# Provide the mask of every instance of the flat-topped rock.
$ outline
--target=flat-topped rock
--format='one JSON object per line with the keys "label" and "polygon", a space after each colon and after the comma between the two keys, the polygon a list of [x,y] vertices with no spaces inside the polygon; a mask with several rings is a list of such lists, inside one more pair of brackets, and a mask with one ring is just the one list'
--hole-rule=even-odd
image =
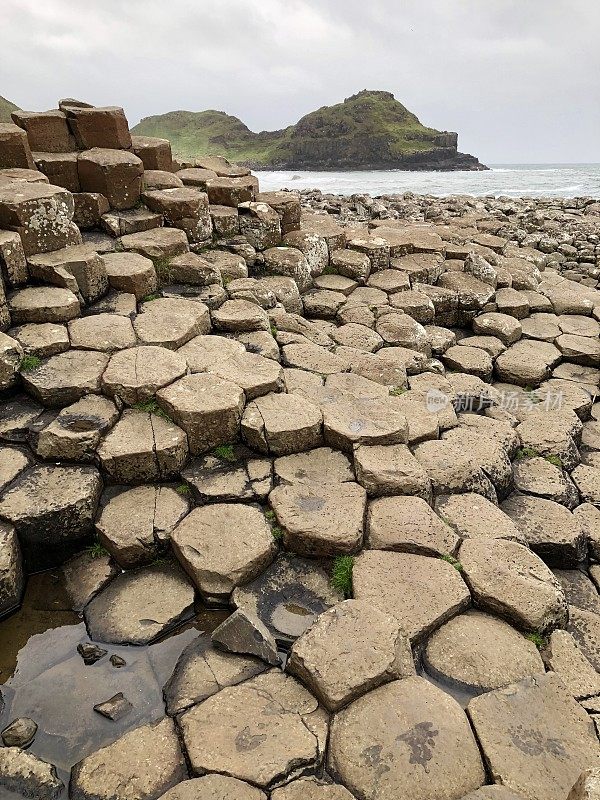
{"label": "flat-topped rock", "polygon": [[355,598],[367,601],[397,618],[404,633],[408,635],[413,643],[421,639],[441,624],[468,606],[470,602],[470,594],[458,571],[445,560],[420,555],[372,550],[362,552],[356,559],[353,571],[353,589]]}
{"label": "flat-topped rock", "polygon": [[27,392],[46,406],[51,407],[61,407],[75,402],[89,393],[99,393],[102,375],[108,363],[109,356],[103,353],[79,350],[70,350],[51,357],[30,371],[22,373],[22,380]]}
{"label": "flat-topped rock", "polygon": [[317,800],[352,800],[353,796],[346,788],[338,784],[327,783],[315,778],[300,778],[274,790],[271,794],[273,800]]}
{"label": "flat-topped rock", "polygon": [[[514,493],[502,503],[501,509],[513,519],[527,545],[548,564],[559,567],[575,567],[585,558],[586,550],[585,534],[583,525],[570,511],[561,504],[542,498]],[[528,461],[540,460],[546,462],[542,459],[528,459]]]}
{"label": "flat-topped rock", "polygon": [[542,632],[565,624],[567,617],[566,601],[562,587],[541,559],[527,548],[517,542],[500,539],[466,539],[461,546],[458,557],[463,568],[463,575],[471,591],[475,605],[484,610],[504,617],[526,630]]}
{"label": "flat-topped rock", "polygon": [[100,475],[94,467],[84,466],[47,466],[37,465],[22,473],[0,499],[0,516],[12,524],[17,531],[28,570],[59,563],[81,546],[91,529],[102,486]]}
{"label": "flat-topped rock", "polygon": [[244,440],[249,446],[260,452],[278,455],[285,455],[311,449],[322,444],[322,415],[320,410],[312,403],[297,395],[278,393],[270,393],[247,404],[241,422],[241,433]]}
{"label": "flat-topped rock", "polygon": [[129,405],[134,405],[151,399],[159,389],[172,383],[185,374],[187,365],[184,357],[166,348],[157,346],[140,346],[121,351],[112,355],[102,377],[102,388],[105,393],[120,400]]}
{"label": "flat-topped rock", "polygon": [[161,227],[122,236],[120,241],[125,251],[133,251],[150,259],[162,259],[188,252],[189,248],[187,237],[184,231],[174,228]]}
{"label": "flat-topped rock", "polygon": [[361,548],[363,533],[363,523],[366,505],[366,491],[354,482],[348,481],[337,485],[329,486],[322,483],[310,484],[304,483],[278,486],[269,494],[269,501],[283,530],[283,541],[286,549],[308,557],[329,557],[340,554],[355,552]]}
{"label": "flat-topped rock", "polygon": [[212,312],[212,320],[216,329],[227,332],[234,332],[262,330],[269,330],[269,321],[266,312],[255,304],[246,300],[228,300],[221,306]]}
{"label": "flat-topped rock", "polygon": [[151,345],[162,346],[171,349],[177,349],[195,336],[210,332],[210,316],[208,308],[202,303],[184,299],[168,298],[161,298],[144,303],[141,307],[140,312],[134,321],[134,330],[141,343]]}
{"label": "flat-topped rock", "polygon": [[132,325],[131,320],[126,317],[115,314],[99,314],[73,320],[69,324],[69,334],[72,347],[76,348],[106,352],[111,352],[135,346],[137,340]]}
{"label": "flat-topped rock", "polygon": [[111,207],[120,210],[133,208],[140,199],[141,189],[141,178],[144,168],[141,159],[129,151],[97,147],[93,147],[78,154],[78,173],[82,191],[100,193],[106,197]]}
{"label": "flat-topped rock", "polygon": [[404,444],[394,444],[390,445],[361,445],[354,450],[354,464],[358,481],[367,491],[370,496],[397,495],[395,494],[414,495],[427,499],[431,497],[431,486],[430,481],[425,470]]}
{"label": "flat-topped rock", "polygon": [[183,377],[157,393],[157,402],[166,412],[187,434],[190,451],[194,454],[203,453],[219,445],[225,445],[237,438],[245,400],[244,392],[238,385],[209,373],[198,373]]}
{"label": "flat-topped rock", "polygon": [[460,540],[452,529],[439,518],[423,498],[406,496],[380,497],[369,503],[366,524],[367,547],[376,550],[391,550],[402,552],[436,556],[455,554]]}
{"label": "flat-topped rock", "polygon": [[188,467],[182,471],[182,475],[192,494],[199,503],[214,502],[265,501],[272,487],[272,466],[270,460],[256,457],[255,453],[241,444],[218,447],[213,451],[191,461]]}
{"label": "flat-topped rock", "polygon": [[95,524],[99,539],[122,568],[132,568],[156,559],[169,540],[170,534],[175,527],[188,512],[189,508],[186,498],[174,489],[166,486],[139,486],[121,493],[109,499],[103,508]]}
{"label": "flat-topped rock", "polygon": [[110,286],[114,289],[135,295],[136,300],[140,300],[146,296],[155,292],[157,288],[157,277],[155,267],[150,259],[135,252],[115,252],[103,254],[102,258],[104,262]]}
{"label": "flat-topped rock", "polygon": [[44,286],[46,287],[28,287],[17,291],[9,297],[9,308],[13,324],[20,325],[26,323],[61,323],[76,318],[80,313],[80,304],[76,295],[68,289]]}
{"label": "flat-topped rock", "polygon": [[330,711],[337,711],[350,702],[374,688],[395,679],[414,675],[415,669],[408,639],[400,632],[398,620],[359,600],[347,600],[319,616],[315,623],[293,644],[287,669],[304,683]]}
{"label": "flat-topped rock", "polygon": [[134,410],[126,410],[114,427],[103,440],[98,448],[98,456],[103,469],[116,483],[137,484],[152,481],[167,480],[178,475],[188,457],[188,445],[186,433],[170,420],[154,413]]}
{"label": "flat-topped rock", "polygon": [[[75,800],[104,800],[129,794],[131,798],[162,797],[164,792],[187,778],[187,771],[174,724],[170,719],[164,720],[133,729],[109,745],[91,754],[75,765],[71,776],[70,795]],[[148,760],[148,752],[153,753],[153,759]]]}
{"label": "flat-topped rock", "polygon": [[220,503],[194,509],[171,533],[171,542],[178,558],[204,597],[215,599],[226,599],[236,586],[247,583],[261,573],[273,559],[276,551],[276,544],[263,514],[254,507],[237,504]]}
{"label": "flat-topped rock", "polygon": [[424,661],[427,671],[434,677],[446,681],[465,690],[481,693],[505,686],[531,675],[544,673],[544,664],[535,645],[506,623],[492,616],[475,611],[469,611],[447,622],[431,636],[424,652]]}
{"label": "flat-topped rock", "polygon": [[96,395],[86,395],[74,404],[63,408],[48,425],[44,419],[31,424],[29,435],[30,446],[38,456],[44,459],[90,463],[94,461],[95,451],[101,438],[118,419],[118,412],[114,403],[106,398]]}
{"label": "flat-topped rock", "polygon": [[305,720],[318,708],[317,701],[290,677],[274,671],[254,678],[242,685],[224,689],[183,714],[180,720],[184,741],[194,772],[219,771],[266,788],[296,771],[300,767],[315,768],[319,757],[319,742]]}
{"label": "flat-topped rock", "polygon": [[307,452],[280,457],[274,460],[274,472],[280,484],[310,484],[322,483],[327,486],[354,480],[354,475],[350,461],[344,454],[330,448],[323,447],[314,449]]}
{"label": "flat-topped rock", "polygon": [[62,566],[62,575],[66,591],[71,602],[72,609],[79,614],[92,598],[100,591],[118,574],[118,570],[108,555],[95,557],[88,550],[71,558]]}
{"label": "flat-topped rock", "polygon": [[24,353],[34,355],[40,358],[47,358],[67,350],[71,347],[66,325],[54,323],[28,323],[9,330],[9,335],[18,341],[23,349]]}
{"label": "flat-topped rock", "polygon": [[470,700],[467,710],[493,779],[522,796],[527,800],[563,800],[584,769],[598,766],[600,755],[593,724],[585,712],[569,694],[557,674],[550,673],[527,678],[517,683]]}
{"label": "flat-topped rock", "polygon": [[494,503],[481,495],[469,492],[450,495],[439,495],[435,501],[435,511],[446,524],[450,526],[461,539],[468,539],[481,537],[505,539],[511,539],[524,543],[523,537],[514,521]]}
{"label": "flat-topped rock", "polygon": [[[202,777],[186,780],[171,789],[161,796],[161,800],[214,800],[218,799],[223,800],[266,800],[266,795],[259,789],[243,781],[224,775],[210,774]],[[191,171],[201,171],[199,170],[187,170]]]}
{"label": "flat-topped rock", "polygon": [[329,772],[337,777],[358,797],[386,800],[409,796],[415,800],[457,800],[484,783],[485,774],[475,739],[463,711],[453,698],[420,677],[409,677],[380,687],[360,698],[335,716],[331,729],[328,764]]}
{"label": "flat-topped rock", "polygon": [[194,588],[182,571],[171,564],[145,567],[141,569],[122,573],[89,602],[84,611],[84,618],[91,638],[101,642],[137,645],[147,644],[193,614]]}
{"label": "flat-topped rock", "polygon": [[257,615],[280,643],[288,646],[311,625],[318,615],[343,599],[342,595],[332,587],[329,573],[323,564],[313,559],[305,559],[293,554],[281,553],[276,559],[260,576],[250,583],[237,588],[232,595],[233,605]]}

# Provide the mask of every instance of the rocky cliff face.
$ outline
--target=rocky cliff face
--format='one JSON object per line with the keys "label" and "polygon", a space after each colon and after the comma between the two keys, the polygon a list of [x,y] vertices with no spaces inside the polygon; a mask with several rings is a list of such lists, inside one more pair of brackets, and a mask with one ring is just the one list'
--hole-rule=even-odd
{"label": "rocky cliff face", "polygon": [[364,90],[334,106],[326,106],[310,113],[285,130],[254,134],[237,118],[213,111],[196,113],[175,112],[142,120],[134,130],[137,134],[167,137],[171,141],[176,152],[188,157],[211,153],[217,149],[236,161],[255,168],[288,169],[363,169],[474,170],[487,169],[474,156],[458,153],[458,133],[427,128],[389,92]]}

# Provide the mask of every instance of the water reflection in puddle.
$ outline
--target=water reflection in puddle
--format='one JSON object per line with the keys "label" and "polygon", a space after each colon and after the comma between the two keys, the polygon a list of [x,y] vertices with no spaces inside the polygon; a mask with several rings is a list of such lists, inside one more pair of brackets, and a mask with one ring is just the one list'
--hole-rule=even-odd
{"label": "water reflection in puddle", "polygon": [[[0,712],[0,731],[16,717],[30,717],[39,725],[38,734],[28,751],[57,766],[58,775],[67,784],[71,767],[81,759],[118,738],[130,729],[162,718],[165,712],[161,691],[184,647],[202,631],[211,632],[230,612],[222,610],[201,612],[191,621],[154,645],[139,647],[98,644],[109,652],[92,666],[86,666],[76,648],[79,643],[89,641],[84,623],[71,611],[58,573],[47,572],[30,578],[21,609],[0,623],[0,688],[6,706]],[[127,716],[115,723],[93,711],[94,705],[105,701],[121,691],[133,706]],[[116,669],[109,660],[112,654],[120,655],[126,662],[125,666]]]}

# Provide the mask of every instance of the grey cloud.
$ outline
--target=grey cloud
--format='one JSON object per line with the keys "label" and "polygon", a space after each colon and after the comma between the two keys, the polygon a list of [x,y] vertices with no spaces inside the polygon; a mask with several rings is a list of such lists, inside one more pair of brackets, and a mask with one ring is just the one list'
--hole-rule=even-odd
{"label": "grey cloud", "polygon": [[134,0],[90,0],[85,4],[70,0],[2,0],[1,94],[27,109],[53,108],[59,96],[76,95],[97,104],[123,104],[132,124],[144,116],[177,109],[219,108],[240,117],[254,130],[284,127],[316,107],[337,102],[362,88],[389,89],[427,125],[459,131],[460,148],[490,162],[597,161],[600,138],[600,50],[597,46],[600,6],[588,0],[374,0]]}

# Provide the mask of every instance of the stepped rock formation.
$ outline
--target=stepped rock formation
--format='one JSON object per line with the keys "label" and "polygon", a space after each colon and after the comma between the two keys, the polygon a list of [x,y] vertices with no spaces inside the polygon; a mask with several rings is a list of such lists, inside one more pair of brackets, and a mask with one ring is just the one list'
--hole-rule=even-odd
{"label": "stepped rock formation", "polygon": [[218,151],[230,159],[254,168],[313,170],[390,169],[413,170],[480,170],[488,169],[472,156],[457,151],[458,134],[426,127],[389,92],[364,90],[336,105],[323,107],[306,115],[295,124],[281,131],[254,133],[239,119],[218,111],[191,112],[177,111],[143,119],[134,129],[134,133],[169,138],[175,151],[185,157],[198,157]]}
{"label": "stepped rock formation", "polygon": [[[59,574],[82,625],[65,627],[20,664],[0,702],[0,794],[57,800],[68,782],[70,800],[188,800],[207,797],[285,800],[558,800],[591,796],[600,762],[600,402],[600,209],[593,200],[335,196],[262,191],[250,171],[219,156],[177,162],[167,140],[131,135],[123,109],[65,100],[49,113],[13,112],[14,123],[0,123],[0,617],[19,607],[28,575],[47,568]],[[190,632],[173,657],[164,638],[192,621],[203,630],[211,605],[228,621],[213,634]],[[51,718],[32,719],[50,698]]]}

